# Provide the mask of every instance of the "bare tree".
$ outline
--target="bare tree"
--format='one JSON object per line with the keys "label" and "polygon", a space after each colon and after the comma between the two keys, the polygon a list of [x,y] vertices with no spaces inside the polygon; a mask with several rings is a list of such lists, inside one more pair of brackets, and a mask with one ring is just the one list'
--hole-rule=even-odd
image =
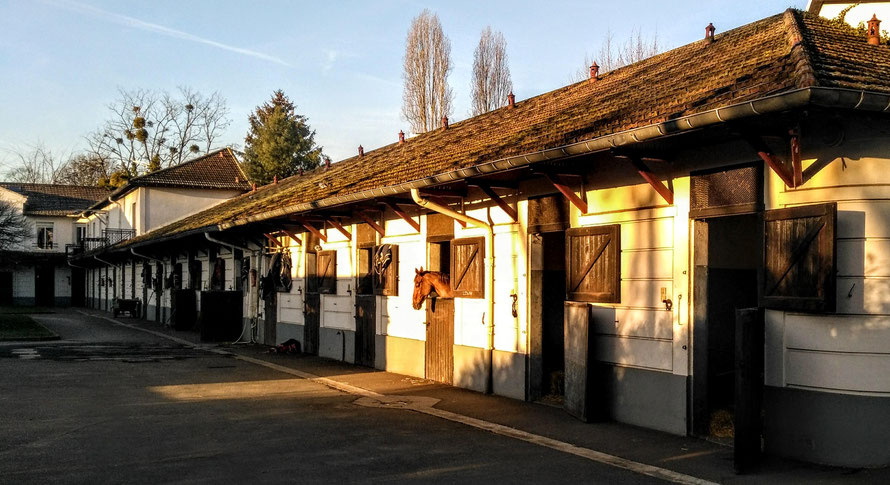
{"label": "bare tree", "polygon": [[13,153],[16,161],[12,162],[13,167],[6,174],[6,178],[11,181],[23,183],[58,183],[59,174],[65,164],[55,157],[52,152],[42,144],[38,143],[27,150]]}
{"label": "bare tree", "polygon": [[70,185],[102,185],[102,181],[106,181],[111,177],[112,171],[112,165],[109,160],[90,154],[81,153],[70,157],[59,170],[56,179],[55,183]]}
{"label": "bare tree", "polygon": [[19,244],[26,238],[31,236],[32,232],[31,226],[23,215],[17,208],[7,201],[0,200],[0,251],[10,250]]}
{"label": "bare tree", "polygon": [[217,91],[207,97],[190,88],[180,87],[176,94],[143,90],[119,90],[119,98],[108,106],[111,116],[104,125],[88,137],[90,156],[109,161],[115,165],[115,170],[131,177],[146,171],[151,171],[176,165],[192,157],[209,151],[217,141],[222,132],[230,123],[225,101]]}
{"label": "bare tree", "polygon": [[512,83],[509,68],[507,63],[506,42],[501,32],[493,32],[489,25],[481,34],[479,43],[474,54],[472,93],[472,115],[478,115],[505,106],[507,102],[507,96],[512,90]]}
{"label": "bare tree", "polygon": [[659,42],[657,30],[650,39],[645,37],[638,26],[631,30],[630,36],[620,45],[616,44],[614,34],[611,30],[607,30],[596,58],[585,53],[584,66],[579,69],[572,78],[573,83],[589,78],[589,67],[595,62],[599,65],[600,73],[604,73],[644,60],[661,52],[661,46]]}
{"label": "bare tree", "polygon": [[439,125],[441,118],[450,114],[452,106],[452,91],[448,84],[447,79],[452,67],[450,57],[450,40],[444,35],[438,16],[426,9],[412,21],[406,40],[406,49],[404,59],[404,79],[402,112],[405,119],[409,122],[414,133],[422,133],[433,129]]}

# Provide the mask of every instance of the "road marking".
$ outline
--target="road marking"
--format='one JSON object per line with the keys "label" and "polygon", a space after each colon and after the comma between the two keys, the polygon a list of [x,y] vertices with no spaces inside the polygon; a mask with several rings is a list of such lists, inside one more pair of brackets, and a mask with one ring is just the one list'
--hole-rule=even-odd
{"label": "road marking", "polygon": [[[691,485],[718,485],[713,482],[667,469],[634,461],[510,427],[435,408],[428,401],[410,397],[386,395],[355,386],[262,360],[211,347],[203,346],[163,333],[121,322],[105,316],[91,314],[78,310],[83,315],[104,319],[113,323],[174,341],[194,348],[221,355],[230,356],[236,359],[306,379],[349,394],[363,396],[355,403],[364,406],[383,407],[408,410],[466,425],[489,432],[569,454],[614,467],[676,483]],[[377,404],[368,401],[376,400]]]}

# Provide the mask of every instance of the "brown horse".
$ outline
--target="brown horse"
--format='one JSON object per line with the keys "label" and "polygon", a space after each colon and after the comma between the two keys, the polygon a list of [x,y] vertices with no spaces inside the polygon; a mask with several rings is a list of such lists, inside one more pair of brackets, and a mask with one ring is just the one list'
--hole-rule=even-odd
{"label": "brown horse", "polygon": [[449,278],[447,274],[441,272],[425,271],[421,266],[419,269],[415,269],[416,273],[414,280],[414,288],[412,304],[414,309],[418,310],[421,309],[423,302],[430,294],[434,289],[438,297],[449,298],[453,297],[453,292],[451,288]]}

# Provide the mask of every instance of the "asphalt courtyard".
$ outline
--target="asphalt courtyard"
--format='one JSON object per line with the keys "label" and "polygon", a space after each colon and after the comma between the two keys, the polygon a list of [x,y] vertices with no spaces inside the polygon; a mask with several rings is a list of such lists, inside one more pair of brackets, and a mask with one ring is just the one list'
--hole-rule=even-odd
{"label": "asphalt courtyard", "polygon": [[186,341],[160,334],[158,325],[133,322],[132,328],[98,316],[62,312],[33,317],[63,338],[56,342],[3,343],[0,347],[0,483],[271,483],[434,482],[631,483],[784,482],[863,483],[887,478],[883,471],[842,470],[781,463],[762,475],[741,477],[731,474],[731,451],[700,440],[668,436],[613,424],[591,427],[573,420],[558,409],[473,393],[403,376],[313,358],[271,355],[258,347],[193,346]]}

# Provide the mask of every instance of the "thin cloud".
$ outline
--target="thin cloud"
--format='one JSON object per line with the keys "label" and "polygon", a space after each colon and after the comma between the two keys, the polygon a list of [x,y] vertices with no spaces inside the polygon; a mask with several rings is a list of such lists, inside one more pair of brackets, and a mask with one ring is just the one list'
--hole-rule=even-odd
{"label": "thin cloud", "polygon": [[127,16],[107,11],[99,8],[68,0],[43,0],[48,4],[97,17],[110,22],[129,27],[158,34],[211,46],[224,50],[290,67],[292,66],[280,58],[259,52],[222,43],[191,34]]}

